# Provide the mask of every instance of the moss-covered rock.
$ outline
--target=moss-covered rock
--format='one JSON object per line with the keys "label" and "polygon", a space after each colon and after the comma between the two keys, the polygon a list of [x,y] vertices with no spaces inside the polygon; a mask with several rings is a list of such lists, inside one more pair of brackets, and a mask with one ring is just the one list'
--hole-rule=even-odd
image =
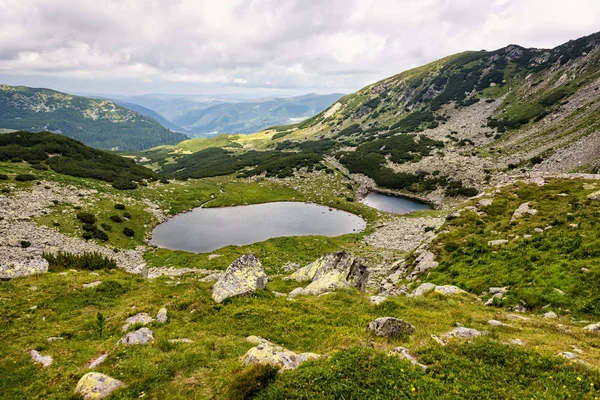
{"label": "moss-covered rock", "polygon": [[120,381],[103,374],[94,372],[90,372],[83,376],[79,381],[76,387],[75,392],[80,395],[86,400],[97,400],[106,398],[114,391],[124,386],[123,382]]}

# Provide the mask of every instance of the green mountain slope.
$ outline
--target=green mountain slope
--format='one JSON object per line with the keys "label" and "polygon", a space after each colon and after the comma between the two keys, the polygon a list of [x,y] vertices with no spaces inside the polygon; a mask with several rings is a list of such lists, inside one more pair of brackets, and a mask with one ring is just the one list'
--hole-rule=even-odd
{"label": "green mountain slope", "polygon": [[120,106],[111,101],[75,96],[48,89],[39,89],[20,86],[16,87],[0,85],[0,128],[33,131],[50,131],[68,136],[95,148],[114,149],[129,151],[141,150],[163,144],[173,144],[186,139],[185,135],[174,133],[160,125],[157,121]]}

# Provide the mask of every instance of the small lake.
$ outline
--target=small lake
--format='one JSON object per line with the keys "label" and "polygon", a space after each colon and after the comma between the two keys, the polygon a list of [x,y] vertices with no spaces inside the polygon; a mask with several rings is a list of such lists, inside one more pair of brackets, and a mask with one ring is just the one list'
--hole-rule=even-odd
{"label": "small lake", "polygon": [[404,197],[390,195],[374,192],[370,192],[361,202],[364,204],[382,211],[393,213],[403,214],[421,210],[429,210],[433,208],[430,205]]}
{"label": "small lake", "polygon": [[197,208],[187,213],[178,215],[159,225],[154,229],[150,243],[165,248],[199,253],[210,252],[228,245],[244,245],[263,241],[274,237],[314,235],[336,236],[365,230],[366,222],[360,217],[350,213],[321,205],[298,202],[273,202],[262,204],[243,206],[215,208]]}

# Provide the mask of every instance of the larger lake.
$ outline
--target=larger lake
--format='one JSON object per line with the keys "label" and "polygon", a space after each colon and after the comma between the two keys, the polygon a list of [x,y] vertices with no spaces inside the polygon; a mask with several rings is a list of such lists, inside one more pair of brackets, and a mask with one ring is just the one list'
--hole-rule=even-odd
{"label": "larger lake", "polygon": [[197,208],[187,213],[178,215],[159,225],[153,230],[151,243],[164,248],[194,252],[210,252],[228,245],[244,245],[258,242],[277,237],[313,235],[336,236],[365,230],[366,223],[362,218],[347,212],[315,204],[296,202],[275,202],[262,204],[232,207],[214,208]]}
{"label": "larger lake", "polygon": [[370,192],[361,202],[364,204],[377,209],[388,212],[393,213],[403,214],[421,210],[429,210],[432,208],[427,204],[414,200],[408,198],[374,192]]}

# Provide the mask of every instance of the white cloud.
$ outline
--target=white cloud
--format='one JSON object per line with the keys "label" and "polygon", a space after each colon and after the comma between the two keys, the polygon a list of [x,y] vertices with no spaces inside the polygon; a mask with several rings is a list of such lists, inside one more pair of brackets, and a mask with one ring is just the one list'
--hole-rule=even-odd
{"label": "white cloud", "polygon": [[27,83],[34,80],[52,86],[75,80],[95,87],[94,82],[104,82],[101,86],[107,92],[120,90],[126,81],[128,90],[152,91],[155,86],[164,91],[177,91],[186,83],[192,91],[205,85],[216,85],[213,89],[232,87],[260,88],[333,91],[358,89],[364,82],[370,82],[459,51],[499,48],[510,43],[539,47],[550,47],[600,29],[600,3],[596,0],[489,0],[230,0],[217,2],[205,0],[0,0],[0,80]]}

